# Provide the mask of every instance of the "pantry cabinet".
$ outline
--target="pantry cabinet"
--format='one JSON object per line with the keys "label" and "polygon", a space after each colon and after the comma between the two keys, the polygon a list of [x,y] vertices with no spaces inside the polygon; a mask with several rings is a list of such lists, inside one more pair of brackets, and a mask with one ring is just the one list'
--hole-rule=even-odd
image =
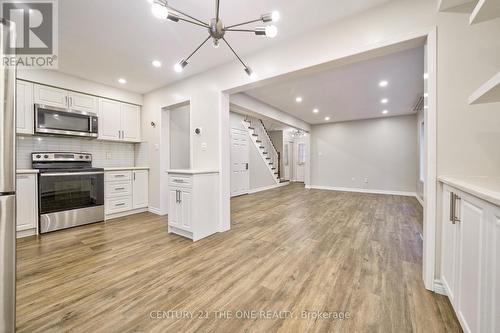
{"label": "pantry cabinet", "polygon": [[34,135],[34,110],[33,91],[34,87],[33,83],[21,80],[17,80],[16,87],[16,130],[17,134]]}
{"label": "pantry cabinet", "polygon": [[499,263],[500,219],[500,208],[461,190],[444,184],[442,197],[443,207],[442,233],[441,244],[441,280],[452,305],[465,332],[500,332],[500,293],[498,292],[500,275]]}
{"label": "pantry cabinet", "polygon": [[135,142],[140,142],[141,138],[140,133],[140,107],[138,106],[107,99],[101,98],[99,102],[99,139],[104,140]]}

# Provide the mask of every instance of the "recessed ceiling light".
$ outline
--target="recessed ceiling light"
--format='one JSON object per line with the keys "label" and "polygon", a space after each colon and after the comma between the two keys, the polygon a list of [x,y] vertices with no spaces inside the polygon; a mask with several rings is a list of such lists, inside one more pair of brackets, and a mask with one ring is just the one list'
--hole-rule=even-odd
{"label": "recessed ceiling light", "polygon": [[327,117],[324,118],[325,121],[329,121],[331,118],[327,116]]}
{"label": "recessed ceiling light", "polygon": [[152,63],[153,66],[157,68],[163,67],[162,66],[162,65],[161,61],[157,60],[153,60]]}
{"label": "recessed ceiling light", "polygon": [[383,104],[387,104],[389,100],[386,98],[382,99],[380,102]]}
{"label": "recessed ceiling light", "polygon": [[299,96],[300,97],[296,97],[296,99],[295,99],[297,103],[301,103],[303,100],[303,98]]}
{"label": "recessed ceiling light", "polygon": [[388,81],[382,80],[384,81],[380,81],[379,84],[380,87],[384,87],[388,86]]}
{"label": "recessed ceiling light", "polygon": [[319,113],[319,109],[315,108],[314,110],[313,108],[313,113]]}
{"label": "recessed ceiling light", "polygon": [[384,110],[383,109],[382,114],[387,114],[390,112],[388,110]]}
{"label": "recessed ceiling light", "polygon": [[127,82],[127,80],[123,78],[119,78],[118,81],[120,84],[126,84]]}

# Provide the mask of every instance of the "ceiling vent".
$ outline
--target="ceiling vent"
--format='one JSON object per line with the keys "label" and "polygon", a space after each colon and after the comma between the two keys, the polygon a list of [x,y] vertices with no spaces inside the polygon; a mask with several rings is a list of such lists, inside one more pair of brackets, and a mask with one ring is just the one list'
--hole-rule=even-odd
{"label": "ceiling vent", "polygon": [[419,96],[417,100],[412,109],[413,112],[418,112],[424,109],[424,96],[422,95],[423,96]]}

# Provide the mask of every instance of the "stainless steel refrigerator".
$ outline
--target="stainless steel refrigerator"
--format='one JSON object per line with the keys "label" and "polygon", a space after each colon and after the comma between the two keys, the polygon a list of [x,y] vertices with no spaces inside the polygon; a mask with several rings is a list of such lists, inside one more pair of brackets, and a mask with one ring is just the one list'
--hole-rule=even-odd
{"label": "stainless steel refrigerator", "polygon": [[4,66],[3,58],[7,45],[10,41],[11,23],[0,18],[0,48],[2,59],[0,66],[0,332],[10,333],[15,331],[15,290],[16,254],[15,248],[16,244],[16,199],[15,195],[16,173],[16,155],[15,150],[16,134],[15,111],[15,85],[16,71],[14,67],[8,67]]}

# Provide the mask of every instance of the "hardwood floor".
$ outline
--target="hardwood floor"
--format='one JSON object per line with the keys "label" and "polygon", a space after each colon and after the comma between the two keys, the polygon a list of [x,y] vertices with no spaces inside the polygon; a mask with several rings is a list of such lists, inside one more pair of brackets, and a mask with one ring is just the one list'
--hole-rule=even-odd
{"label": "hardwood floor", "polygon": [[[414,198],[405,197],[309,190],[295,184],[277,189],[232,199],[232,230],[194,243],[181,237],[167,234],[165,218],[148,213],[50,234],[18,242],[18,269],[17,328],[19,332],[446,332],[462,332],[446,297],[425,291],[421,276],[422,243],[418,234],[421,230],[422,209]],[[333,319],[338,313],[346,313],[347,319]],[[275,311],[266,315],[256,311]],[[243,315],[257,318],[249,319],[238,318]],[[314,318],[319,311],[324,318]]]}

